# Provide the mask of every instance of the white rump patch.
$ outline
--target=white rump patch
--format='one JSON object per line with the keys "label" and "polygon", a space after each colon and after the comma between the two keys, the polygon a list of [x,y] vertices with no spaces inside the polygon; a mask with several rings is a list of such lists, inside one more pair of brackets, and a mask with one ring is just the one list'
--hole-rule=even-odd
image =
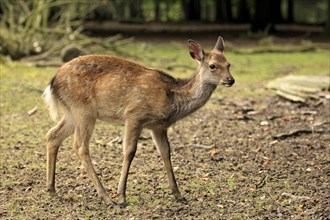
{"label": "white rump patch", "polygon": [[43,93],[44,99],[49,108],[50,116],[52,119],[52,120],[56,121],[58,114],[58,102],[54,96],[52,92],[51,86],[49,85],[45,90],[44,95]]}

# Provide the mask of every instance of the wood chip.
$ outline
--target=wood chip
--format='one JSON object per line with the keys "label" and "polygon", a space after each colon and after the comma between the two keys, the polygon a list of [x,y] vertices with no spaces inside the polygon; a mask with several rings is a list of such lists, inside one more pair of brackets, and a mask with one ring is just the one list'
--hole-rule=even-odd
{"label": "wood chip", "polygon": [[28,116],[31,116],[36,113],[38,108],[36,107],[34,107],[34,108],[30,110],[27,112]]}

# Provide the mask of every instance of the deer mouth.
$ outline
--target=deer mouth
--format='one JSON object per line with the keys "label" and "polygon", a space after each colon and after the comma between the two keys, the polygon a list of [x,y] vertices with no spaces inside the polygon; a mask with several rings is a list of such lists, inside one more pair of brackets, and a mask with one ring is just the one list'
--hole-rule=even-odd
{"label": "deer mouth", "polygon": [[225,81],[227,82],[222,81],[221,80],[220,85],[222,85],[226,87],[230,87],[233,86],[234,82],[235,83],[234,79],[233,81]]}

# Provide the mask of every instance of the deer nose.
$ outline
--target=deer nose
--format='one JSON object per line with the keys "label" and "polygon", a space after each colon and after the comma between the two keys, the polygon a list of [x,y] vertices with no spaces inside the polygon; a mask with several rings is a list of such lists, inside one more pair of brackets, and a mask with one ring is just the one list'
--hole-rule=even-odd
{"label": "deer nose", "polygon": [[234,78],[230,77],[228,77],[227,80],[227,84],[231,86],[235,83],[235,82]]}

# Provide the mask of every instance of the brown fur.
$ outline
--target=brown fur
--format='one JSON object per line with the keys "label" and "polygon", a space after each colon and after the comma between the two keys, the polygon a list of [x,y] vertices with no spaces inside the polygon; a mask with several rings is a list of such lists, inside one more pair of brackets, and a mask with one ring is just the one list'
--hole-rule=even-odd
{"label": "brown fur", "polygon": [[49,191],[55,192],[55,169],[57,152],[62,141],[74,133],[74,150],[82,162],[100,197],[108,204],[113,203],[107,195],[95,172],[90,159],[88,145],[95,124],[97,119],[112,122],[121,122],[125,124],[124,141],[124,161],[118,188],[119,203],[126,203],[126,198],[125,194],[127,178],[130,165],[135,155],[138,137],[143,128],[151,129],[153,138],[162,157],[166,168],[171,189],[177,199],[181,199],[181,195],[177,187],[170,159],[170,147],[167,137],[167,128],[176,121],[195,111],[206,103],[217,85],[222,84],[230,86],[235,82],[229,72],[229,64],[223,55],[223,40],[219,36],[215,49],[209,53],[204,53],[199,44],[193,41],[189,40],[189,51],[192,57],[198,61],[199,65],[191,78],[183,80],[175,78],[161,71],[150,69],[129,61],[109,55],[88,55],[77,58],[67,63],[60,68],[51,82],[45,93],[51,112],[55,114],[57,102],[65,109],[65,115],[58,125],[49,131],[47,137],[48,142],[47,149],[47,186]]}

